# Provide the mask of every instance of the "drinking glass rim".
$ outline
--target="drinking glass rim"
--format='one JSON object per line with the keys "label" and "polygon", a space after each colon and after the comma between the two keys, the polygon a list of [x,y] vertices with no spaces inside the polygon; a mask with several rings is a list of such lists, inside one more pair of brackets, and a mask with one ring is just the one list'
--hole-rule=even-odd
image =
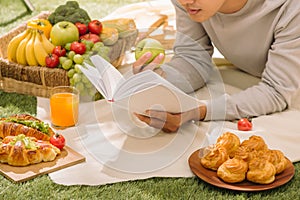
{"label": "drinking glass rim", "polygon": [[55,92],[55,90],[64,89],[71,89],[65,92],[68,92],[73,93],[79,96],[80,92],[76,87],[72,86],[56,86],[52,88],[51,88],[50,92],[50,96],[52,96]]}

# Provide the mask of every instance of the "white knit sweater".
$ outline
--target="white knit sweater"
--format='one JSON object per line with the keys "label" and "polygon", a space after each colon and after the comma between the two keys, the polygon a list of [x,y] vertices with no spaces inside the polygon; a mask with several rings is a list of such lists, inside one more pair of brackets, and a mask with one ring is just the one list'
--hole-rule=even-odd
{"label": "white knit sweater", "polygon": [[[300,5],[299,0],[249,0],[245,6],[238,12],[231,14],[226,14],[218,13],[203,23],[198,23],[191,20],[186,12],[179,4],[176,0],[172,0],[176,11],[176,24],[177,30],[174,48],[175,55],[170,62],[163,65],[162,67],[167,73],[167,79],[175,85],[188,93],[207,85],[211,89],[212,98],[204,102],[208,105],[208,111],[205,120],[228,120],[237,119],[247,116],[259,116],[285,110],[292,103],[293,95],[300,87]],[[261,78],[260,83],[232,96],[223,93],[222,79],[211,63],[211,56],[213,52],[213,44],[224,56],[228,60],[240,69],[254,76]]]}

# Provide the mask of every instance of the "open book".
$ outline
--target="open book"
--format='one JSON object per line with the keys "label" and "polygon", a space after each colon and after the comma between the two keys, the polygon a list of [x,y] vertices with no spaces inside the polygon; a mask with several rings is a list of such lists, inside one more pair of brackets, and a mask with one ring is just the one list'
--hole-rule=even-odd
{"label": "open book", "polygon": [[147,70],[137,74],[129,76],[127,79],[112,65],[100,56],[98,55],[90,56],[90,59],[94,66],[92,66],[86,62],[80,68],[83,73],[103,96],[108,101],[124,109],[142,114],[147,109],[167,111],[173,113],[178,113],[186,111],[198,106],[202,103],[197,99],[185,93],[163,78],[151,70]]}

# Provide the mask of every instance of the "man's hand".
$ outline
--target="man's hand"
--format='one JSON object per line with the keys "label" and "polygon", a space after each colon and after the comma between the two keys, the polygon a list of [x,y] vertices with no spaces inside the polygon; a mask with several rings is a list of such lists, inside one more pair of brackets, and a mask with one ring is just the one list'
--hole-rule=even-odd
{"label": "man's hand", "polygon": [[155,72],[160,75],[160,76],[165,77],[165,73],[160,67],[160,66],[164,59],[164,54],[159,54],[152,62],[147,65],[146,62],[150,59],[152,55],[151,52],[147,52],[138,59],[133,65],[133,73],[136,74],[143,71],[147,70],[151,70]]}
{"label": "man's hand", "polygon": [[189,121],[194,120],[198,121],[204,119],[206,114],[206,106],[204,105],[197,108],[186,112],[180,113],[170,113],[163,111],[152,110],[148,110],[143,114],[134,113],[137,118],[146,123],[150,126],[161,130],[167,133],[170,133],[177,132],[181,125]]}
{"label": "man's hand", "polygon": [[169,112],[151,110],[147,110],[145,114],[146,115],[134,113],[141,121],[142,121],[155,128],[160,129],[167,133],[170,133],[175,132],[179,129],[182,124],[182,113],[175,114],[167,113]]}

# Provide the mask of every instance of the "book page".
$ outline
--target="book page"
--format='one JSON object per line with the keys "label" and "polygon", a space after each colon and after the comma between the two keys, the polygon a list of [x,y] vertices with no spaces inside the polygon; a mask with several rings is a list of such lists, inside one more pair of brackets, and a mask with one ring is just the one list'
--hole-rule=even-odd
{"label": "book page", "polygon": [[81,66],[79,67],[81,71],[89,80],[102,95],[105,99],[108,99],[110,95],[106,89],[105,84],[102,79],[101,75],[96,68],[86,63],[85,62],[85,67]]}
{"label": "book page", "polygon": [[113,95],[114,94],[118,84],[124,79],[122,74],[111,64],[100,56],[98,55],[93,55],[95,56],[91,56],[90,58],[92,62],[101,75],[106,88],[109,95],[110,100],[112,99]]}
{"label": "book page", "polygon": [[114,95],[114,99],[116,100],[124,98],[128,96],[132,95],[132,94],[145,89],[154,85],[156,85],[159,83],[161,83],[161,77],[158,78],[157,76],[150,71],[144,71],[129,77],[125,80],[120,81],[115,91]]}
{"label": "book page", "polygon": [[173,90],[166,86],[167,85],[157,84],[135,93],[122,99],[119,99],[113,103],[118,105],[115,106],[126,108],[132,113],[135,112],[142,114],[149,109],[155,110],[166,111],[172,113],[179,113],[187,111],[197,107],[202,104],[199,100],[182,92],[179,92],[179,90]]}
{"label": "book page", "polygon": [[163,78],[151,70],[147,70],[132,76],[125,80],[121,81],[121,85],[118,85],[116,92],[114,95],[115,103],[116,104],[121,107],[126,108],[133,112],[143,113],[146,109],[162,110],[167,111],[173,113],[178,113],[186,111],[197,107],[201,104],[199,100],[185,93]]}
{"label": "book page", "polygon": [[90,57],[90,59],[93,63],[94,67],[85,62],[84,64],[87,69],[83,67],[80,68],[81,70],[96,88],[107,100],[112,100],[114,92],[118,84],[124,79],[121,73],[112,65],[100,56],[99,55],[95,55]]}

